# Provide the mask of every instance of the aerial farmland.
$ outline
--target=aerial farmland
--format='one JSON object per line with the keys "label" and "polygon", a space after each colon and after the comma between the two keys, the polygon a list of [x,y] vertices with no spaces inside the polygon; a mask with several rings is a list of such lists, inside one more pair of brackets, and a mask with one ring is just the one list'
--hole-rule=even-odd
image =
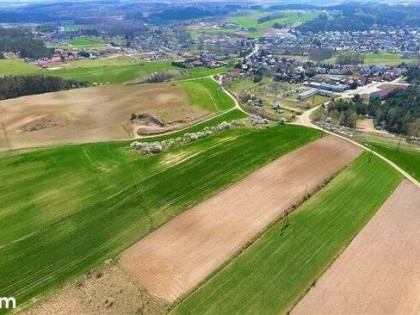
{"label": "aerial farmland", "polygon": [[270,2],[150,3],[139,1],[38,2],[0,5],[0,314],[62,315],[79,314],[178,314],[420,314],[420,91],[420,18],[418,5],[321,3],[274,4]]}

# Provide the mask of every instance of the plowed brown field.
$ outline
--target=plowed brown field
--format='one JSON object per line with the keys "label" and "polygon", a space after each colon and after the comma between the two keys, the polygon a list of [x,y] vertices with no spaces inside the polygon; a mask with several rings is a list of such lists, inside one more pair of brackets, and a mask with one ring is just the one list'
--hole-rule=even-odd
{"label": "plowed brown field", "polygon": [[[77,89],[0,101],[0,120],[4,125],[13,149],[20,148],[54,145],[62,143],[80,143],[112,140],[133,137],[136,133],[137,129],[141,128],[147,134],[149,128],[151,132],[161,132],[184,127],[206,117],[208,113],[198,107],[192,106],[185,92],[181,87],[168,84],[158,84],[151,86],[105,86]],[[144,125],[132,124],[130,120],[132,113],[139,114],[149,114],[163,122],[165,126]],[[0,151],[8,148],[4,132],[0,126]]]}
{"label": "plowed brown field", "polygon": [[325,273],[311,290],[294,309],[291,314],[420,314],[420,190],[406,179],[398,188],[343,253]]}
{"label": "plowed brown field", "polygon": [[173,301],[190,291],[257,235],[274,220],[282,215],[284,211],[302,199],[306,193],[314,189],[355,158],[361,153],[361,149],[341,139],[329,136],[305,146],[273,162],[213,197],[180,215],[133,246],[122,255],[121,262],[126,271],[152,294],[168,301]]}

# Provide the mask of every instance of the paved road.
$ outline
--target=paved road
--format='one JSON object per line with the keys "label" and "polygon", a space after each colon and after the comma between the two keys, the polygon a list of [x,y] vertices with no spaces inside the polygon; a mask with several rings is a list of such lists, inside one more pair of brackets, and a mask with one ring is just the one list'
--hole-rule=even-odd
{"label": "paved road", "polygon": [[258,44],[256,44],[254,50],[249,54],[245,57],[245,59],[249,59],[250,58],[259,51],[260,47],[260,45]]}
{"label": "paved road", "polygon": [[222,86],[222,75],[219,75],[219,80],[217,80],[216,81],[215,76],[211,76],[212,79],[217,83],[218,83],[222,91],[226,94],[234,101],[235,106],[236,107],[230,110],[237,109],[249,116],[253,115],[249,113],[244,110],[240,105],[236,98],[228,91]]}
{"label": "paved road", "polygon": [[365,86],[359,87],[358,89],[354,90],[349,90],[342,93],[341,94],[341,98],[349,98],[353,97],[357,94],[361,95],[366,94],[368,94],[376,92],[380,90],[379,87],[382,85],[388,84],[404,86],[408,86],[409,84],[400,82],[401,78],[401,77],[389,82],[374,82],[369,84]]}
{"label": "paved road", "polygon": [[308,127],[324,131],[325,133],[330,134],[343,139],[352,143],[357,146],[362,148],[366,151],[370,152],[376,156],[380,158],[390,165],[405,177],[418,187],[420,188],[420,182],[418,181],[405,171],[393,162],[388,159],[380,154],[374,151],[355,141],[320,127],[316,125],[311,122],[310,115],[322,105],[318,106],[305,112],[300,116],[299,116],[297,120],[294,124]]}

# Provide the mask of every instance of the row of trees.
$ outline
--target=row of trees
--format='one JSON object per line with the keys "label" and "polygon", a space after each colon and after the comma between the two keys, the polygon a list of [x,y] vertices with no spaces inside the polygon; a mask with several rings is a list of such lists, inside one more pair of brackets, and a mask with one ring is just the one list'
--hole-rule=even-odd
{"label": "row of trees", "polygon": [[330,18],[324,13],[320,14],[319,18],[308,22],[298,27],[300,31],[306,32],[310,31],[314,32],[337,31],[363,31],[377,28],[390,27],[420,27],[420,9],[419,5],[410,5],[406,6],[400,5],[395,5],[391,6],[380,3],[376,4],[357,4],[353,2],[344,3],[344,4],[327,8],[329,10],[337,10],[342,12],[339,14],[334,14],[334,17]]}
{"label": "row of trees", "polygon": [[40,58],[50,56],[53,52],[53,50],[47,48],[42,40],[35,39],[31,32],[23,29],[15,28],[0,28],[0,52],[11,52],[19,54],[23,58]]}
{"label": "row of trees", "polygon": [[342,65],[346,65],[350,64],[354,65],[363,64],[364,62],[364,55],[360,53],[351,51],[346,51],[341,53],[337,56],[336,63]]}
{"label": "row of trees", "polygon": [[411,67],[406,74],[407,80],[408,82],[413,83],[419,83],[420,81],[420,68],[418,67]]}
{"label": "row of trees", "polygon": [[278,12],[265,16],[261,17],[257,19],[257,22],[260,24],[276,19],[282,18],[286,16],[286,14],[282,12]]}
{"label": "row of trees", "polygon": [[58,91],[87,86],[87,83],[71,80],[67,80],[57,77],[37,75],[30,75],[26,76],[6,76],[0,79],[0,99],[6,99],[29,95],[39,94]]}
{"label": "row of trees", "polygon": [[371,98],[367,105],[358,95],[351,100],[338,100],[331,102],[328,108],[328,114],[333,120],[337,121],[342,125],[353,128],[356,127],[357,118],[367,115],[373,117],[376,125],[380,126],[384,129],[393,133],[402,134],[411,136],[420,137],[420,85],[413,85],[404,90],[395,92],[383,102],[377,98]]}

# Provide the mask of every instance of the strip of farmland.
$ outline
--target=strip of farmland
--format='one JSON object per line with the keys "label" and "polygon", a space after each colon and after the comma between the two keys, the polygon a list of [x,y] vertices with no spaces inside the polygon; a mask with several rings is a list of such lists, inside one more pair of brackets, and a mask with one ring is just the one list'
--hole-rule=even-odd
{"label": "strip of farmland", "polygon": [[149,290],[152,294],[169,301],[174,301],[191,290],[212,273],[263,229],[318,186],[354,159],[361,153],[361,149],[339,138],[329,136],[312,143],[283,157],[259,170],[221,193],[179,216],[128,250],[122,257],[122,265],[135,279]]}
{"label": "strip of farmland", "polygon": [[270,228],[252,245],[212,278],[178,305],[172,312],[176,314],[243,314],[248,313],[271,314],[286,313],[297,303],[337,256],[370,219],[396,188],[401,180],[401,176],[389,166],[378,158],[364,154],[335,178],[321,191],[305,203],[295,212],[289,216],[289,225],[284,230],[284,222],[280,221]]}
{"label": "strip of farmland", "polygon": [[367,141],[365,140],[361,142],[367,146],[371,148],[396,164],[413,177],[418,181],[420,181],[420,151],[416,149],[405,146],[400,146],[396,143],[390,142],[385,142]]}
{"label": "strip of farmland", "polygon": [[420,308],[420,204],[420,190],[413,184],[406,180],[398,188],[350,245],[318,282],[297,306],[292,313],[298,314],[420,314]]}
{"label": "strip of farmland", "polygon": [[128,148],[129,143],[101,143],[67,146],[4,156],[0,158],[0,291],[2,296],[14,296],[22,306],[71,280],[116,255],[180,213],[213,195],[252,172],[275,159],[321,137],[321,132],[297,126],[278,126],[262,130],[250,128],[235,128],[192,143],[168,150],[154,156],[143,157]]}

